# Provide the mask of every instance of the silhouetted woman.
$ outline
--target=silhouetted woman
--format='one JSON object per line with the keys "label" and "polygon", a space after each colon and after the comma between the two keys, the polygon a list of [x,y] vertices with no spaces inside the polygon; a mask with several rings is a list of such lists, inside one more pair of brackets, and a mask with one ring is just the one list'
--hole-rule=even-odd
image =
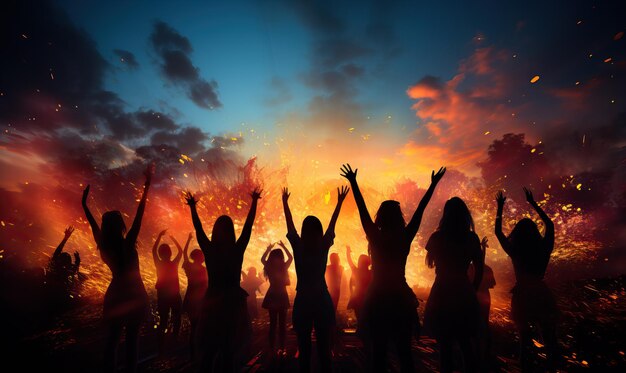
{"label": "silhouetted woman", "polygon": [[292,246],[295,263],[297,278],[296,296],[294,302],[292,320],[297,335],[299,355],[298,359],[300,372],[309,372],[311,360],[311,334],[314,327],[316,337],[320,372],[331,372],[331,331],[335,324],[335,315],[332,302],[325,279],[325,273],[329,249],[334,243],[335,227],[343,202],[350,188],[343,186],[338,192],[338,201],[325,234],[322,225],[318,218],[314,216],[307,216],[302,223],[302,236],[298,235],[288,203],[290,193],[284,187],[282,197],[287,228],[287,236]]}
{"label": "silhouetted woman", "polygon": [[[479,329],[479,306],[476,294],[482,280],[483,272],[483,257],[480,241],[474,230],[474,224],[469,210],[463,200],[455,196],[446,202],[438,229],[431,235],[426,246],[427,253],[426,260],[429,267],[436,269],[436,276],[425,309],[424,324],[433,334],[440,346],[441,372],[452,372],[454,360],[453,345],[457,342],[462,352],[466,372],[477,372],[477,352],[473,344]],[[473,283],[469,279],[467,274],[470,263],[474,265],[475,271]]]}
{"label": "silhouetted woman", "polygon": [[531,327],[536,325],[540,328],[547,354],[549,370],[554,370],[558,344],[556,336],[556,324],[558,316],[558,310],[553,294],[544,281],[544,277],[554,245],[554,224],[533,198],[532,192],[524,188],[527,201],[536,211],[545,225],[545,232],[543,238],[535,222],[528,218],[524,218],[517,223],[508,237],[502,232],[502,212],[506,198],[500,191],[496,197],[498,207],[495,226],[495,233],[503,249],[512,260],[516,278],[516,284],[512,291],[512,301],[511,305],[512,317],[520,334],[520,358],[523,371],[532,371],[532,340]]}
{"label": "silhouetted woman", "polygon": [[325,276],[328,286],[330,295],[333,302],[334,310],[336,313],[339,301],[344,269],[340,264],[340,258],[337,253],[333,253],[329,255],[330,264],[326,268]]}
{"label": "silhouetted woman", "polygon": [[[183,268],[187,277],[188,283],[187,288],[183,302],[183,311],[186,312],[190,321],[190,349],[192,361],[196,356],[197,335],[198,325],[202,309],[203,300],[208,287],[208,276],[206,267],[204,265],[204,255],[200,249],[194,249],[188,256],[188,250],[189,244],[192,238],[191,232],[183,249]],[[176,240],[172,238],[176,245],[179,246]]]}
{"label": "silhouetted woman", "polygon": [[256,319],[259,315],[257,297],[256,297],[258,292],[260,295],[260,287],[265,281],[261,276],[257,274],[257,269],[254,267],[249,267],[247,273],[241,270],[241,287],[245,290],[248,295],[247,300],[247,307],[249,315],[251,319]]}
{"label": "silhouetted woman", "polygon": [[[278,249],[272,250],[274,244],[270,244],[263,255],[261,261],[264,266],[264,275],[270,281],[270,286],[266,293],[262,307],[268,310],[270,319],[269,336],[270,348],[273,354],[275,350],[276,331],[277,327],[279,331],[279,344],[278,346],[279,352],[284,352],[286,335],[286,317],[287,311],[290,306],[286,287],[290,284],[288,269],[293,261],[293,257],[280,240],[279,245],[282,249]],[[284,260],[283,249],[287,256],[287,260]]]}
{"label": "silhouetted woman", "polygon": [[[480,323],[478,335],[478,341],[477,345],[481,363],[481,371],[491,371],[492,362],[491,335],[489,320],[490,314],[491,299],[490,290],[495,287],[496,282],[492,268],[485,263],[483,269],[483,275],[481,283],[476,293],[480,310]],[[481,244],[483,263],[486,253],[486,249],[488,246],[488,241],[487,237],[483,237]],[[468,267],[468,279],[473,282],[475,274],[475,269],[473,263]]]}
{"label": "silhouetted woman", "polygon": [[351,250],[350,246],[346,246],[346,254],[348,263],[351,269],[350,288],[350,298],[347,309],[353,309],[358,323],[361,318],[363,306],[366,294],[372,279],[372,272],[370,268],[371,260],[369,256],[364,254],[360,255],[358,259],[358,265],[355,265],[352,259]]}
{"label": "silhouetted woman", "polygon": [[[248,344],[251,331],[251,326],[247,310],[246,293],[240,286],[240,275],[244,254],[250,239],[258,202],[262,192],[257,188],[251,193],[252,203],[239,239],[236,239],[233,221],[229,216],[223,215],[218,218],[213,227],[211,240],[207,237],[197,212],[196,205],[197,201],[191,193],[187,192],[185,197],[190,209],[198,243],[203,252],[209,279],[209,283],[202,312],[200,332],[203,338],[202,344],[206,350],[203,359],[203,371],[211,371],[230,372],[236,370],[237,356],[242,348]],[[219,354],[221,361],[216,360]]]}
{"label": "silhouetted woman", "polygon": [[180,329],[182,301],[180,294],[180,289],[178,273],[179,264],[182,257],[182,250],[178,246],[178,252],[175,258],[171,260],[172,251],[169,245],[164,243],[159,246],[160,240],[167,230],[163,230],[158,235],[152,249],[152,254],[157,274],[156,291],[157,289],[157,308],[159,315],[158,338],[158,344],[159,354],[164,353],[165,334],[168,327],[171,311],[171,315],[173,326],[173,335],[177,337]]}
{"label": "silhouetted woman", "polygon": [[83,209],[90,224],[94,238],[102,259],[112,272],[112,279],[105,294],[103,308],[103,316],[109,327],[109,335],[106,342],[105,359],[105,369],[109,371],[115,371],[117,345],[121,337],[122,330],[126,328],[126,367],[128,371],[135,371],[137,366],[137,348],[139,329],[148,309],[148,297],[140,273],[138,255],[136,246],[154,167],[149,166],[145,173],[146,178],[143,191],[132,226],[128,232],[120,211],[107,211],[102,216],[102,223],[101,228],[91,213],[87,205],[87,200],[90,188],[89,184],[84,190],[82,200]]}
{"label": "silhouetted woman", "polygon": [[53,253],[48,265],[48,271],[46,274],[46,282],[49,290],[47,294],[51,300],[50,305],[55,311],[59,311],[69,305],[73,295],[72,293],[76,292],[79,279],[80,256],[78,252],[74,253],[75,260],[73,264],[71,254],[62,251],[64,247],[74,230],[74,226],[68,226],[64,232],[64,237]]}
{"label": "silhouetted woman", "polygon": [[414,238],[418,231],[423,213],[438,183],[445,173],[445,168],[441,168],[438,172],[431,175],[431,184],[421,200],[408,225],[405,222],[399,203],[391,200],[384,201],[378,209],[375,221],[372,221],[356,180],[358,169],[353,171],[349,164],[341,168],[342,176],[349,179],[359,212],[361,222],[369,243],[372,265],[372,281],[368,289],[363,308],[363,315],[360,324],[365,326],[372,341],[373,355],[373,370],[377,372],[386,371],[387,347],[389,340],[393,341],[397,349],[402,372],[414,372],[414,365],[411,350],[411,340],[419,321],[417,315],[417,298],[406,282],[405,275],[406,261]]}

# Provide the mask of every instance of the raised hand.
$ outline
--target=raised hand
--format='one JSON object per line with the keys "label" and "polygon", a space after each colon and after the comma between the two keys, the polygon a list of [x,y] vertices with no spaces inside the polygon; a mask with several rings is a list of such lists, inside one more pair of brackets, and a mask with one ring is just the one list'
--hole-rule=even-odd
{"label": "raised hand", "polygon": [[185,191],[183,194],[187,205],[192,206],[192,207],[196,205],[198,201],[190,191]]}
{"label": "raised hand", "polygon": [[80,262],[80,257],[79,252],[76,251],[74,254],[75,262],[76,264],[76,262]]}
{"label": "raised hand", "polygon": [[337,188],[338,196],[338,202],[343,202],[345,199],[350,189],[350,188],[346,186],[342,186],[341,188]]}
{"label": "raised hand", "polygon": [[271,251],[275,245],[275,243],[269,243],[266,249],[267,252]]}
{"label": "raised hand", "polygon": [[286,246],[285,245],[281,239],[277,244],[284,249],[287,250]]}
{"label": "raised hand", "polygon": [[250,195],[254,201],[255,200],[261,199],[262,188],[261,190],[259,187],[255,187],[255,188],[250,194]]}
{"label": "raised hand", "polygon": [[74,227],[70,225],[65,229],[64,234],[65,238],[69,238],[75,229]]}
{"label": "raised hand", "polygon": [[535,205],[536,203],[536,201],[534,199],[533,195],[531,191],[525,187],[523,187],[524,192],[527,200],[531,205]]}
{"label": "raised hand", "polygon": [[348,181],[352,182],[356,181],[356,180],[358,169],[352,170],[351,166],[348,164],[343,164],[341,168],[341,176],[346,178]]}
{"label": "raised hand", "polygon": [[496,200],[499,207],[500,207],[504,206],[505,200],[506,202],[506,198],[504,195],[502,191],[498,191],[496,195]]}
{"label": "raised hand", "polygon": [[84,190],[83,192],[82,199],[82,203],[85,204],[87,203],[87,199],[89,194],[90,189],[90,185],[88,184]]}
{"label": "raised hand", "polygon": [[346,245],[346,251],[349,256],[351,253],[351,247],[348,245]]}
{"label": "raised hand", "polygon": [[287,187],[284,187],[282,190],[282,199],[283,203],[287,202],[290,196],[290,194]]}
{"label": "raised hand", "polygon": [[441,167],[435,174],[434,169],[431,173],[431,184],[436,184],[441,180],[444,175],[446,171],[446,169],[445,167]]}
{"label": "raised hand", "polygon": [[489,247],[488,243],[488,239],[487,236],[484,236],[482,239],[480,244],[483,249],[484,250]]}

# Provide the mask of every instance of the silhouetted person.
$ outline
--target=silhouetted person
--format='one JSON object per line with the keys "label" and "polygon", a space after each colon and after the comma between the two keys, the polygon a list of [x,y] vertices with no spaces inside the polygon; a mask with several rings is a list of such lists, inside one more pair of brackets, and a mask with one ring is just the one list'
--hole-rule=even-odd
{"label": "silhouetted person", "polygon": [[[290,284],[288,269],[293,261],[293,257],[281,241],[277,244],[283,249],[279,249],[272,250],[274,244],[269,244],[261,259],[264,269],[264,275],[269,280],[270,284],[263,301],[262,307],[268,310],[270,319],[269,334],[269,342],[272,353],[276,352],[275,348],[276,334],[276,329],[278,328],[279,337],[278,352],[284,353],[286,334],[286,316],[288,308],[290,307],[288,294],[286,289]],[[287,256],[287,260],[284,259],[283,250]]]}
{"label": "silhouetted person", "polygon": [[77,286],[79,282],[79,277],[80,257],[78,252],[74,253],[75,260],[73,264],[71,254],[63,251],[64,246],[74,230],[74,226],[68,226],[64,232],[64,237],[53,253],[48,265],[48,271],[46,274],[46,280],[50,302],[50,306],[56,311],[64,308],[69,305],[74,293],[77,291]]}
{"label": "silhouetted person", "polygon": [[419,228],[423,213],[438,183],[445,173],[445,168],[441,168],[438,172],[431,175],[431,184],[419,204],[408,225],[405,222],[399,203],[389,200],[382,203],[378,210],[375,221],[372,221],[356,180],[357,170],[353,171],[349,164],[341,168],[342,176],[349,180],[359,212],[361,222],[369,243],[372,265],[372,281],[367,291],[360,324],[368,328],[373,350],[373,371],[378,372],[386,371],[387,349],[389,340],[393,341],[397,349],[402,372],[414,372],[414,364],[411,351],[411,340],[419,321],[417,314],[418,300],[405,280],[405,266],[412,242]]}
{"label": "silhouetted person", "polygon": [[[481,364],[481,371],[491,371],[492,361],[492,351],[491,344],[492,340],[489,321],[491,301],[490,289],[495,288],[496,282],[492,268],[484,263],[483,275],[481,283],[476,294],[479,303],[480,313],[480,322],[478,336],[478,348]],[[468,267],[468,279],[473,282],[475,274],[475,269],[473,263]],[[487,237],[483,237],[481,244],[483,259],[483,263],[486,253],[486,249],[488,245]]]}
{"label": "silhouetted person", "polygon": [[352,259],[351,250],[350,246],[346,246],[346,252],[347,260],[351,270],[350,286],[350,298],[347,309],[353,309],[358,323],[361,318],[366,294],[372,279],[372,272],[370,268],[371,260],[369,256],[364,254],[360,255],[358,259],[358,265],[355,265]]}
{"label": "silhouetted person", "polygon": [[325,277],[328,287],[331,298],[333,302],[334,311],[336,312],[340,296],[341,286],[342,281],[343,277],[344,268],[340,264],[340,258],[337,253],[333,253],[329,255],[330,264],[326,268]]}
{"label": "silhouetted person", "polygon": [[140,273],[138,255],[136,246],[154,167],[149,166],[145,173],[146,178],[143,191],[132,226],[128,232],[120,211],[108,211],[103,214],[101,228],[98,224],[87,206],[87,199],[90,188],[89,184],[84,190],[82,200],[83,209],[90,224],[94,238],[102,259],[112,272],[112,279],[105,294],[103,308],[103,316],[109,327],[109,335],[107,339],[104,359],[105,369],[109,371],[115,371],[117,346],[121,337],[122,330],[126,328],[126,367],[128,371],[135,372],[137,365],[137,347],[139,330],[148,310],[148,297]]}
{"label": "silhouetted person", "polygon": [[[446,202],[438,228],[430,237],[426,246],[427,253],[426,260],[429,267],[436,269],[436,276],[425,309],[424,325],[433,333],[440,347],[441,372],[453,372],[454,359],[453,348],[457,342],[463,355],[464,371],[473,372],[478,370],[477,351],[473,344],[479,328],[479,306],[476,294],[482,280],[483,272],[483,257],[479,238],[474,231],[474,224],[469,210],[462,199],[454,197]],[[475,269],[474,279],[471,283],[466,273],[471,262]]]}
{"label": "silhouetted person", "polygon": [[260,286],[264,283],[264,279],[259,275],[257,273],[257,269],[254,267],[248,267],[248,274],[241,270],[241,287],[245,290],[248,295],[247,300],[247,308],[251,319],[256,319],[259,315],[257,297],[256,297],[258,292],[260,295]]}
{"label": "silhouetted person", "polygon": [[186,312],[190,321],[190,349],[192,361],[196,358],[197,334],[199,321],[202,310],[203,300],[208,287],[208,276],[206,267],[204,265],[204,255],[200,249],[194,249],[188,256],[188,250],[189,244],[192,238],[191,232],[188,237],[187,241],[183,250],[183,263],[182,267],[184,270],[188,280],[187,288],[183,302],[183,311]]}
{"label": "silhouetted person", "polygon": [[292,246],[295,263],[297,278],[296,296],[294,302],[292,320],[297,335],[299,355],[298,360],[300,372],[309,372],[311,363],[311,334],[314,327],[317,343],[317,347],[320,371],[325,372],[331,372],[331,331],[335,324],[335,316],[332,300],[327,287],[325,276],[328,252],[334,241],[336,223],[344,200],[350,188],[343,186],[338,192],[338,201],[325,234],[322,225],[318,218],[314,216],[307,216],[302,223],[302,236],[298,235],[288,203],[290,194],[287,188],[283,189],[282,198],[287,228],[287,236]]}
{"label": "silhouetted person", "polygon": [[244,254],[250,239],[258,202],[262,192],[257,188],[251,194],[252,202],[239,239],[236,238],[233,221],[229,216],[223,215],[216,220],[213,227],[211,241],[206,235],[196,209],[197,201],[191,193],[187,192],[185,197],[190,209],[198,243],[204,254],[207,271],[210,280],[206,295],[201,318],[201,327],[200,332],[203,338],[202,343],[205,349],[202,365],[204,371],[232,372],[236,369],[238,354],[244,347],[248,345],[251,334],[251,328],[246,299],[248,295],[240,286],[240,275]]}
{"label": "silhouetted person", "polygon": [[158,235],[152,249],[152,254],[157,274],[156,291],[157,289],[157,308],[159,315],[158,338],[158,344],[159,354],[164,353],[165,343],[165,335],[168,328],[170,317],[170,311],[173,325],[173,334],[176,339],[180,330],[182,301],[180,293],[180,289],[178,273],[178,269],[182,255],[182,250],[176,241],[175,243],[178,249],[177,255],[171,260],[172,250],[168,244],[163,244],[159,245],[160,241],[166,230],[162,230]]}
{"label": "silhouetted person", "polygon": [[535,222],[528,218],[524,218],[517,223],[508,237],[502,232],[502,212],[506,198],[500,191],[496,197],[498,207],[495,226],[495,233],[503,249],[512,260],[516,278],[516,284],[512,291],[512,300],[511,304],[512,318],[520,334],[520,358],[523,371],[533,371],[532,340],[531,326],[536,326],[540,328],[548,359],[548,370],[554,370],[556,361],[558,344],[556,336],[556,324],[558,316],[558,310],[553,294],[544,281],[544,277],[554,245],[554,224],[533,198],[532,192],[524,188],[527,201],[536,211],[541,218],[545,226],[545,232],[543,238]]}

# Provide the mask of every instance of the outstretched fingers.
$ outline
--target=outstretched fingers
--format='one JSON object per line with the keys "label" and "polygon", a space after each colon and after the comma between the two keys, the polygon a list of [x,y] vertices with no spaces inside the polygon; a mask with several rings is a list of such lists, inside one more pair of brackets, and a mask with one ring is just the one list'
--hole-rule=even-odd
{"label": "outstretched fingers", "polygon": [[261,198],[262,190],[258,186],[254,188],[254,189],[250,194],[253,200],[257,200]]}
{"label": "outstretched fingers", "polygon": [[183,194],[185,200],[187,205],[191,206],[195,206],[198,200],[196,198],[190,191],[185,191]]}

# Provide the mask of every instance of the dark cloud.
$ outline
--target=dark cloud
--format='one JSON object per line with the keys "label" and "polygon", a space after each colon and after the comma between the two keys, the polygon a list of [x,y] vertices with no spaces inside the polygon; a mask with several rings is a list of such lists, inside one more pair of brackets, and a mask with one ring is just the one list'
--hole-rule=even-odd
{"label": "dark cloud", "polygon": [[[25,163],[24,170],[38,170],[42,175],[65,180],[88,179],[117,180],[125,174],[140,175],[142,165],[149,161],[170,165],[173,177],[181,154],[206,154],[212,147],[209,134],[197,127],[179,124],[172,114],[145,108],[135,111],[129,111],[126,104],[117,94],[104,89],[104,77],[115,70],[102,56],[90,36],[72,24],[67,16],[48,1],[15,1],[12,13],[2,12],[0,21],[7,26],[7,32],[1,34],[2,44],[8,46],[5,56],[0,61],[0,68],[11,73],[0,75],[0,121],[6,130],[1,133],[0,146],[9,160],[15,157]],[[172,66],[170,77],[187,80],[189,94],[200,106],[209,107],[219,102],[215,93],[216,84],[201,79],[197,69],[189,63],[186,72]],[[189,61],[186,54],[192,51],[189,41],[162,23],[156,23],[152,37],[156,51],[170,54],[181,53],[183,61]],[[132,64],[129,52],[115,49],[115,54]],[[19,166],[11,164],[9,171]],[[9,164],[3,160],[2,168]]]}
{"label": "dark cloud", "polygon": [[125,64],[130,70],[136,69],[140,66],[136,59],[134,54],[131,52],[126,50],[118,49],[114,49],[113,51],[115,55],[119,57],[121,63]]}
{"label": "dark cloud", "polygon": [[193,50],[190,41],[164,22],[158,21],[154,24],[154,28],[150,38],[151,45],[158,56],[160,69],[163,76],[168,82],[180,87],[185,90],[187,95],[194,103],[200,107],[212,110],[222,106],[217,94],[217,84],[214,80],[208,81],[201,77],[199,70],[192,62],[190,56]]}

